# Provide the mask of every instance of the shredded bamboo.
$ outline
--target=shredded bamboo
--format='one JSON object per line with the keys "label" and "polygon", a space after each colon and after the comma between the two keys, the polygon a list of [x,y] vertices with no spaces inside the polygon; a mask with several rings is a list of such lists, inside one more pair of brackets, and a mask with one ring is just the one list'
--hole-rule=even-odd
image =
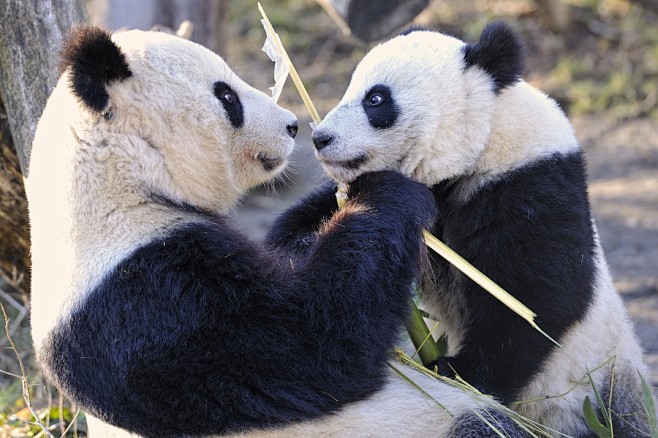
{"label": "shredded bamboo", "polygon": [[304,103],[314,123],[319,124],[321,119],[304,86],[294,66],[282,44],[278,35],[274,30],[273,27],[260,3],[258,3],[257,6],[263,18],[263,24],[267,37],[277,49],[289,68],[290,72],[290,76]]}

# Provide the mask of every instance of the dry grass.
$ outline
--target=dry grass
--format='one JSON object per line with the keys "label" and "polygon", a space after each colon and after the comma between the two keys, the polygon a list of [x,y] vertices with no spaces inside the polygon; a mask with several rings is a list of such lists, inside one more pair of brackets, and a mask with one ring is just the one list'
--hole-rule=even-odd
{"label": "dry grass", "polygon": [[[55,389],[44,383],[35,365],[29,329],[29,309],[26,296],[17,292],[10,293],[0,287],[0,313],[2,314],[3,328],[0,340],[0,438],[83,436],[84,426],[80,427],[82,417],[78,411],[74,412],[70,405]],[[10,278],[0,271],[0,280],[12,290],[20,291],[21,278]]]}

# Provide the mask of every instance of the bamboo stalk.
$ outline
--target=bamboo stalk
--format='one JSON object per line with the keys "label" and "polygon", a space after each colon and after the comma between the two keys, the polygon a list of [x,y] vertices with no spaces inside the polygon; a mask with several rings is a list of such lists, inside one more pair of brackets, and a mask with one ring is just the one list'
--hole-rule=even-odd
{"label": "bamboo stalk", "polygon": [[534,320],[536,314],[518,300],[503,289],[454,251],[426,230],[424,230],[424,236],[426,244],[434,251],[453,265],[468,277],[525,320],[534,328],[559,347],[562,348],[560,344],[538,327]]}
{"label": "bamboo stalk", "polygon": [[426,324],[420,311],[412,299],[411,304],[411,314],[406,325],[406,329],[413,344],[423,365],[428,366],[433,363],[442,355],[438,345],[434,340]]}
{"label": "bamboo stalk", "polygon": [[321,119],[304,86],[294,66],[282,44],[278,35],[274,30],[273,27],[260,3],[258,3],[257,6],[263,18],[263,24],[268,38],[271,38],[290,70],[290,76],[298,92],[314,123],[319,124]]}

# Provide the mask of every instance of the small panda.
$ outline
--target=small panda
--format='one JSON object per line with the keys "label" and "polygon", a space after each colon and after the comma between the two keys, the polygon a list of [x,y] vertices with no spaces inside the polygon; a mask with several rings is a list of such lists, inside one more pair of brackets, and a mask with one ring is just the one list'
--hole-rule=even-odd
{"label": "small panda", "polygon": [[431,188],[441,215],[430,231],[539,315],[536,323],[563,346],[558,348],[439,256],[430,253],[432,267],[423,274],[424,305],[439,318],[442,331],[448,336],[448,355],[437,363],[440,374],[456,374],[525,415],[549,427],[579,438],[592,435],[582,418],[584,397],[596,400],[586,373],[590,370],[593,381],[605,401],[611,396],[615,436],[646,436],[648,426],[639,376],[647,372],[633,327],[612,282],[589,207],[583,155],[567,118],[554,101],[522,80],[524,48],[510,26],[495,22],[485,28],[478,42],[469,44],[437,32],[415,29],[374,47],[359,64],[342,99],[313,132],[317,156],[330,176],[348,183],[365,172],[396,169]]}
{"label": "small panda", "polygon": [[445,437],[496,436],[481,417],[485,414],[513,436],[523,435],[494,405],[475,400],[471,395],[400,364],[399,368],[423,390],[413,386],[386,367],[392,348],[408,310],[411,285],[419,272],[422,227],[431,225],[437,211],[429,189],[394,171],[365,174],[353,182],[354,197],[340,213],[327,205],[326,196],[313,195],[280,218],[265,244],[252,243],[225,217],[246,190],[281,173],[293,148],[297,125],[296,117],[238,78],[220,57],[192,42],[161,33],[129,31],[113,35],[93,26],[75,28],[64,44],[61,68],[63,72],[38,125],[26,182],[32,235],[32,331],[37,360],[49,380],[88,414],[91,437],[298,436],[416,436],[429,428]]}

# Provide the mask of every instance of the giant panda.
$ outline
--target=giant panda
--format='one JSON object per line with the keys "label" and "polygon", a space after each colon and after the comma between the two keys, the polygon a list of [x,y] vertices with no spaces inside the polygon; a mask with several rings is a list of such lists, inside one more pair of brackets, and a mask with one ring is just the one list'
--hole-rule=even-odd
{"label": "giant panda", "polygon": [[440,257],[431,253],[430,269],[424,269],[422,289],[425,309],[440,320],[439,334],[447,334],[448,354],[436,363],[439,373],[450,376],[455,374],[528,417],[558,431],[576,437],[595,436],[584,423],[583,404],[586,396],[597,405],[587,372],[613,414],[615,436],[647,436],[647,414],[641,402],[642,391],[639,374],[648,374],[633,327],[609,274],[589,206],[583,155],[571,126],[556,102],[521,79],[525,49],[509,25],[498,22],[487,25],[476,43],[467,43],[435,31],[414,28],[373,48],[359,63],[341,100],[312,133],[317,156],[330,176],[348,183],[366,172],[395,169],[432,188],[440,216],[429,231],[539,315],[535,322],[562,346],[556,346]]}
{"label": "giant panda", "polygon": [[432,224],[436,210],[430,190],[395,171],[372,172],[354,180],[352,200],[339,213],[326,204],[327,186],[287,212],[278,221],[264,244],[251,241],[226,217],[246,190],[281,173],[293,148],[297,125],[294,115],[242,81],[221,58],[197,44],[163,33],[128,31],[111,35],[98,27],[84,26],[73,29],[62,50],[62,74],[39,121],[26,180],[32,239],[32,334],[37,360],[47,378],[77,406],[87,412],[91,437],[302,436],[418,436],[426,429],[445,437],[496,436],[492,423],[513,437],[524,434],[497,406],[403,364],[394,365],[413,385],[386,365],[407,313],[412,283],[419,273],[422,227]]}

